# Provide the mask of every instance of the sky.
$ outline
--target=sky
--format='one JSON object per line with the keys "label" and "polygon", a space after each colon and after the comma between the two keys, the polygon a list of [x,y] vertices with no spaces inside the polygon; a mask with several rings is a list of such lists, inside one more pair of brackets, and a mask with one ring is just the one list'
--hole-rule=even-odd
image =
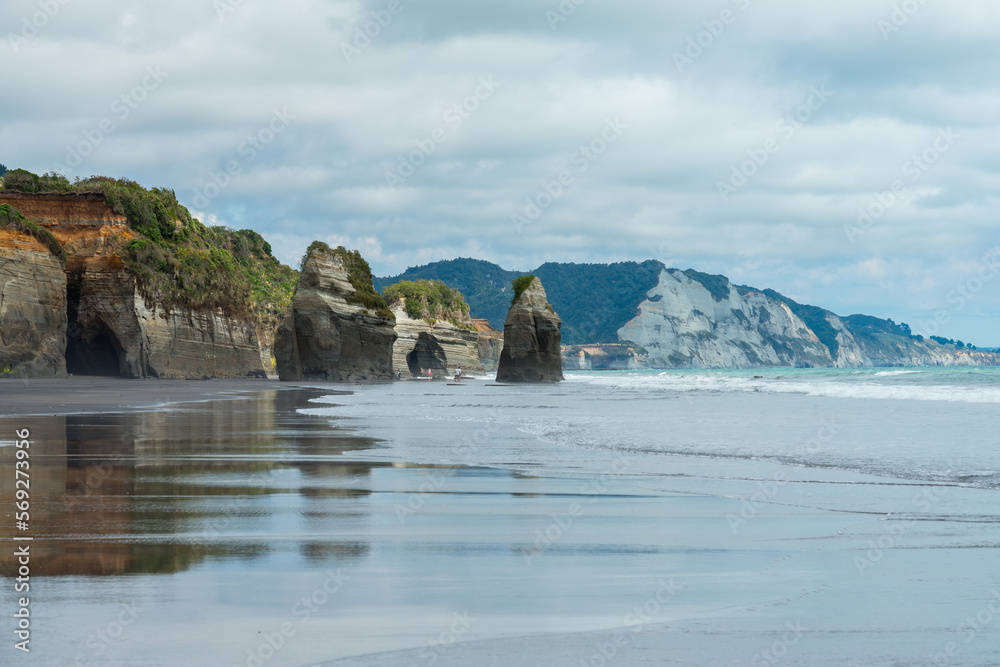
{"label": "sky", "polygon": [[560,0],[174,0],[168,3],[119,0],[6,0],[0,8],[0,78],[8,95],[0,119],[0,163],[41,173],[55,170],[71,178],[102,174],[172,189],[202,222],[257,230],[270,241],[278,258],[294,265],[314,238],[360,250],[382,277],[437,260],[475,256],[520,271],[548,262],[604,262],[657,259],[672,267],[716,273],[843,314],[864,313],[909,323],[915,332],[1000,347],[1000,228],[997,224],[1000,166],[1000,4],[989,0],[698,1]]}

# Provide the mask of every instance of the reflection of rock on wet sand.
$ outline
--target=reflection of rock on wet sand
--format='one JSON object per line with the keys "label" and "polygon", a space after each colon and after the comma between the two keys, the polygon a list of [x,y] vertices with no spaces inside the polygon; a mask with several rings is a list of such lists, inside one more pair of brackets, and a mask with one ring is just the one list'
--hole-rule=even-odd
{"label": "reflection of rock on wet sand", "polygon": [[[232,534],[265,519],[253,501],[294,492],[307,504],[301,514],[310,534],[321,533],[325,522],[339,519],[339,502],[369,494],[368,490],[349,487],[346,481],[369,475],[371,465],[336,461],[345,452],[369,448],[371,441],[339,433],[326,419],[297,414],[309,398],[330,393],[310,390],[265,391],[250,398],[185,404],[150,412],[2,419],[1,433],[27,428],[31,429],[31,523],[33,575],[87,575],[173,573],[210,558],[258,558],[273,549],[265,540],[232,539]],[[367,543],[338,543],[312,540],[300,546],[303,557],[315,561],[357,557],[367,553]],[[0,502],[13,506],[13,477],[6,475],[0,481]],[[0,468],[13,470],[14,447],[0,447]],[[15,565],[9,553],[0,554],[0,574],[7,575]],[[281,471],[295,471],[290,488]],[[352,519],[356,521],[357,510],[347,510]]]}

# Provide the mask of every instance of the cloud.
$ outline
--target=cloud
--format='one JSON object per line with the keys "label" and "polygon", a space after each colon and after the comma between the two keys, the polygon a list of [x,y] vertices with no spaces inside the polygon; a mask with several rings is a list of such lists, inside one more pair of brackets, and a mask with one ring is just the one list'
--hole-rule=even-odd
{"label": "cloud", "polygon": [[[964,269],[996,244],[995,212],[1000,194],[1000,88],[994,75],[1000,60],[1000,8],[993,2],[927,3],[892,30],[894,3],[851,0],[833,4],[750,0],[668,3],[587,1],[555,23],[547,12],[561,12],[555,0],[403,0],[387,20],[388,0],[229,1],[221,13],[217,3],[189,0],[171,3],[67,2],[28,38],[21,33],[39,10],[37,0],[11,0],[0,9],[7,30],[4,78],[14,96],[0,128],[1,161],[44,173],[65,162],[108,117],[116,124],[81,159],[72,175],[106,174],[174,188],[182,201],[214,220],[264,233],[283,260],[294,264],[313,238],[336,238],[362,249],[379,275],[393,274],[415,264],[464,254],[527,270],[545,261],[612,261],[666,255],[680,265],[732,275],[741,282],[769,286],[830,309],[917,319],[945,297]],[[512,222],[574,159],[616,117],[629,128],[520,232]],[[986,316],[957,313],[947,335],[1000,345],[994,299],[985,290],[976,298]],[[844,230],[896,180],[906,181],[891,207],[853,242]],[[962,138],[912,182],[905,167],[949,127]],[[774,138],[779,146],[726,201],[718,188]],[[141,84],[150,66],[169,74],[123,115],[115,104]],[[404,183],[391,187],[385,175],[431,144]],[[817,86],[833,93],[788,131]],[[280,132],[265,135],[276,111],[294,116]],[[495,91],[470,103],[485,78],[500,83]],[[219,186],[233,160],[240,169]]]}

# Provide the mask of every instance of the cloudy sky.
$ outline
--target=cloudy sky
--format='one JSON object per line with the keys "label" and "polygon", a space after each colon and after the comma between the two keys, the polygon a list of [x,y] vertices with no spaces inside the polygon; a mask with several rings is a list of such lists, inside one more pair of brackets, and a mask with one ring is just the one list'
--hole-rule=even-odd
{"label": "cloudy sky", "polygon": [[909,322],[917,333],[938,333],[982,345],[1000,345],[1000,283],[989,263],[1000,261],[997,204],[1000,187],[1000,5],[990,0],[842,0],[836,3],[783,0],[646,1],[559,0],[176,0],[169,2],[87,0],[5,0],[0,11],[5,34],[0,71],[7,95],[0,125],[0,162],[38,172],[129,177],[148,186],[169,186],[205,222],[257,230],[269,239],[281,259],[292,264],[315,237],[362,250],[378,275],[396,274],[407,267],[460,256],[487,259],[510,269],[530,269],[546,261],[601,262],[655,258],[673,266],[717,273],[846,314],[861,312]]}

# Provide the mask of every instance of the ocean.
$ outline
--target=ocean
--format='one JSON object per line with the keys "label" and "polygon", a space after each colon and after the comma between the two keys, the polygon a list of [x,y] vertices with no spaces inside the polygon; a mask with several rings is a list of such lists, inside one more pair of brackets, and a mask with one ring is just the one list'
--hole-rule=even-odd
{"label": "ocean", "polygon": [[[30,418],[49,466],[39,473],[43,525],[35,608],[38,646],[30,665],[436,665],[1000,665],[1000,461],[1000,369],[907,369],[573,372],[559,385],[529,386],[419,381],[272,391],[131,413]],[[8,418],[0,427],[8,429],[25,418]],[[0,600],[8,608],[14,596],[5,590]]]}

